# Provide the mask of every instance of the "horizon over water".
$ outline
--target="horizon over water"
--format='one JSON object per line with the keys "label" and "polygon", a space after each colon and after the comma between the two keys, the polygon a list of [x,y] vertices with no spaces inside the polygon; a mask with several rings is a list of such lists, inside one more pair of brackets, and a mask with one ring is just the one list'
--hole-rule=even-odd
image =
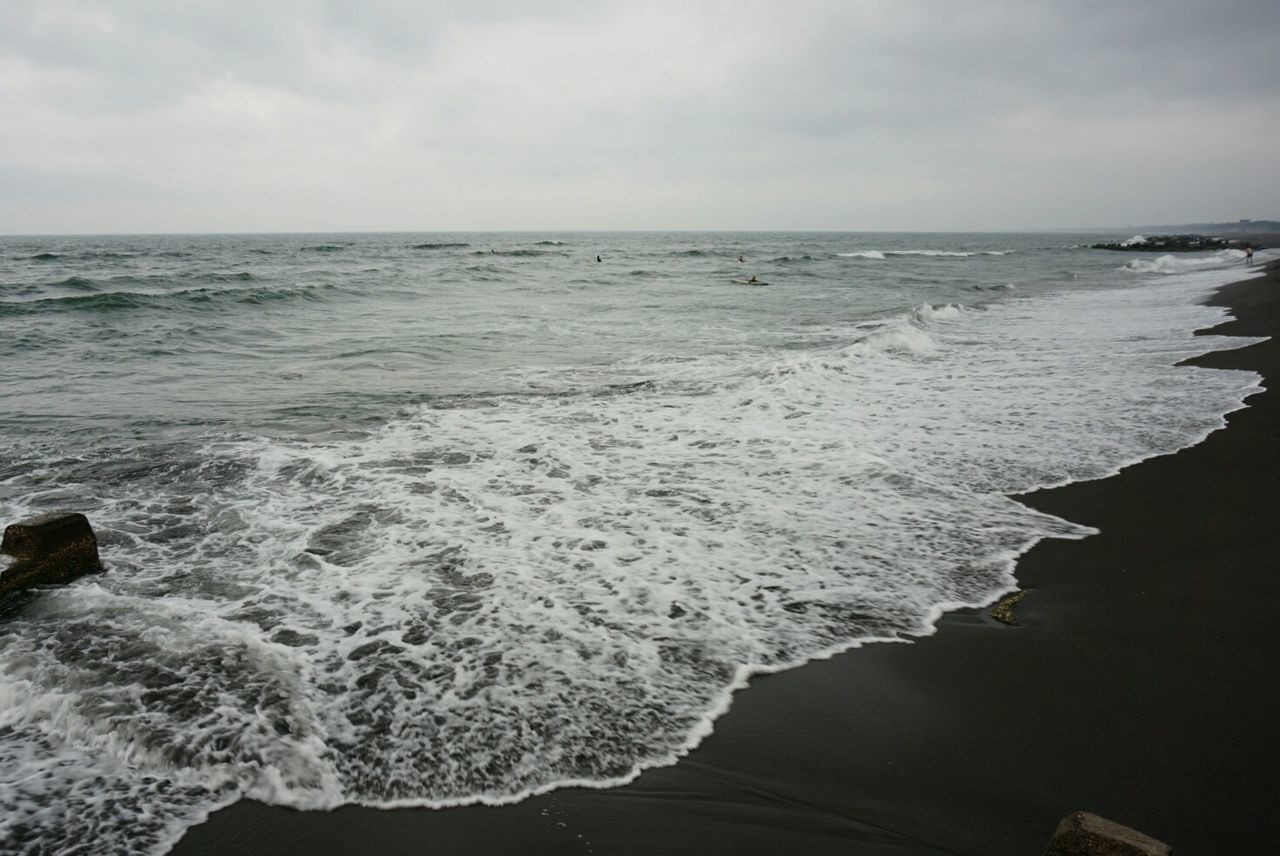
{"label": "horizon over water", "polygon": [[1092,233],[700,232],[357,233],[0,237],[0,519],[6,523],[51,510],[85,511],[109,571],[10,605],[0,627],[0,851],[162,852],[210,811],[246,796],[296,808],[503,803],[566,784],[610,786],[677,759],[705,737],[750,675],[794,666],[869,642],[925,636],[946,609],[986,605],[1015,587],[1015,559],[1042,537],[1086,538],[1093,530],[1023,507],[1009,496],[1089,478],[1197,443],[1260,386],[1256,373],[1175,366],[1190,356],[1254,340],[1192,335],[1225,317],[1201,302],[1213,287],[1245,275],[1238,251],[1171,256],[1091,250]]}
{"label": "horizon over water", "polygon": [[[157,231],[153,230],[70,232],[0,232],[0,239],[130,239],[295,237],[390,238],[421,236],[535,236],[540,237],[618,235],[653,236],[707,235],[722,236],[830,236],[934,236],[1065,235],[1101,239],[1148,228],[1122,226],[1089,228],[1069,227],[1034,229],[951,230],[945,229],[890,229],[868,230],[816,229],[714,229],[702,228],[646,229],[508,229],[406,230],[263,229],[244,231]],[[1173,230],[1183,227],[1159,227]]]}

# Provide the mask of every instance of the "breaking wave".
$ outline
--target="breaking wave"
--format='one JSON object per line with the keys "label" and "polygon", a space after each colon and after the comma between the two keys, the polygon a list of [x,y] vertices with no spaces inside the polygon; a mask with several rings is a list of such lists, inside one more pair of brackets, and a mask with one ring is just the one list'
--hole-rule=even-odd
{"label": "breaking wave", "polygon": [[1237,265],[1245,260],[1245,251],[1227,248],[1208,255],[1168,254],[1152,259],[1131,259],[1122,266],[1122,270],[1148,274],[1174,275],[1197,271],[1210,270]]}

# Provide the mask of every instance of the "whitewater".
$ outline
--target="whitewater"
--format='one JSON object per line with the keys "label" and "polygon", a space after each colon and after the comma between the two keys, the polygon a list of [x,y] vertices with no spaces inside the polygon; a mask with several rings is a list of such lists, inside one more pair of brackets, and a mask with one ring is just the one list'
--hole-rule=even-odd
{"label": "whitewater", "polygon": [[[1178,366],[1186,358],[1253,340],[1193,335],[1224,317],[1202,302],[1215,286],[1245,276],[1241,252],[1155,257],[1088,249],[1095,236],[1019,234],[452,233],[444,234],[0,238],[0,522],[60,509],[86,512],[96,530],[107,572],[6,605],[0,624],[0,848],[6,852],[162,852],[210,811],[245,797],[306,809],[507,803],[560,785],[613,786],[693,750],[752,674],[789,668],[869,643],[901,643],[929,633],[944,610],[987,605],[1016,587],[1016,559],[1041,538],[1087,538],[1094,530],[1020,506],[1011,495],[1090,478],[1197,443],[1260,386],[1256,373]],[[771,285],[745,289],[733,281],[753,274]]]}

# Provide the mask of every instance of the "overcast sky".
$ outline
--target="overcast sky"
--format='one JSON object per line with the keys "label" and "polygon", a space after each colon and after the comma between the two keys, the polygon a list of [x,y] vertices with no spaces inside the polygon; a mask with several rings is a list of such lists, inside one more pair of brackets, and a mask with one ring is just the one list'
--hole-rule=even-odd
{"label": "overcast sky", "polygon": [[646,229],[1006,230],[1280,217],[1280,0],[875,0],[756,2],[493,2],[241,0],[198,2],[3,0],[0,4],[0,233]]}

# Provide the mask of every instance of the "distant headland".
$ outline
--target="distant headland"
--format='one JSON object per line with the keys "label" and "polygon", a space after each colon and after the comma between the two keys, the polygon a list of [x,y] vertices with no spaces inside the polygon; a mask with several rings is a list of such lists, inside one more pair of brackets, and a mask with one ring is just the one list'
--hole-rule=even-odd
{"label": "distant headland", "polygon": [[1150,225],[1125,227],[1114,231],[1129,231],[1168,234],[1188,234],[1193,233],[1217,235],[1249,235],[1267,233],[1280,233],[1280,220],[1270,220],[1240,219],[1236,221],[1213,223],[1197,223],[1174,225]]}

